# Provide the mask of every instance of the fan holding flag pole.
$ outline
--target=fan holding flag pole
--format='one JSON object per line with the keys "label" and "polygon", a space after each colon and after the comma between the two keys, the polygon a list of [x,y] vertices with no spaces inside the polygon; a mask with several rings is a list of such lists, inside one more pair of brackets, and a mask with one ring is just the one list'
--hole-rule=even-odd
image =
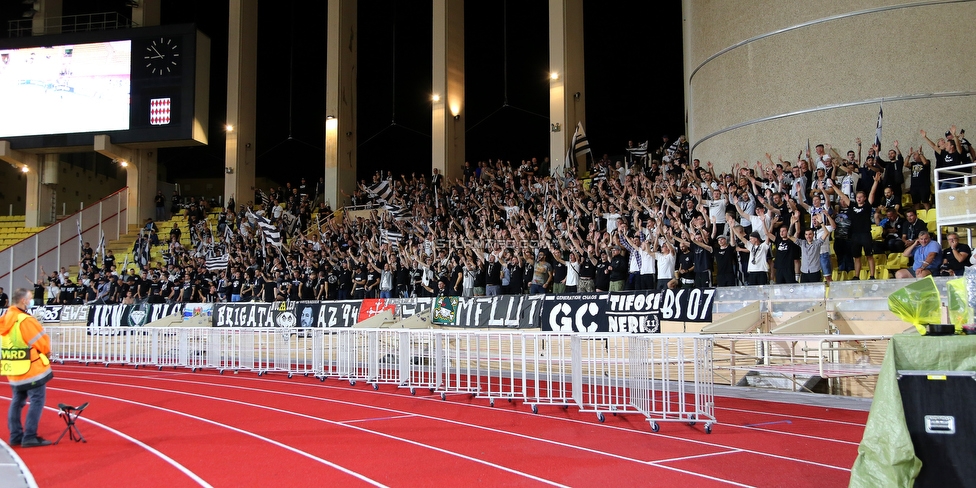
{"label": "fan holding flag pole", "polygon": [[576,129],[570,143],[566,158],[565,169],[571,169],[576,170],[582,162],[584,168],[590,168],[593,162],[593,158],[589,143],[582,126],[582,122],[578,122]]}

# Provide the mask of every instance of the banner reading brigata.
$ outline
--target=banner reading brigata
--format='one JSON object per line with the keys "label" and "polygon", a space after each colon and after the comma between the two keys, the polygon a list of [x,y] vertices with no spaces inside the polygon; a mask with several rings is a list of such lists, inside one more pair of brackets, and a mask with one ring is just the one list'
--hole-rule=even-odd
{"label": "banner reading brigata", "polygon": [[542,311],[541,326],[543,331],[576,332],[608,332],[659,333],[661,320],[675,321],[712,322],[712,300],[716,289],[691,289],[667,290],[660,292],[625,292],[592,294],[546,295]]}
{"label": "banner reading brigata", "polygon": [[215,304],[213,314],[213,327],[325,327],[351,327],[359,321],[361,301],[357,300],[318,302],[277,302],[269,303],[253,302],[219,303]]}

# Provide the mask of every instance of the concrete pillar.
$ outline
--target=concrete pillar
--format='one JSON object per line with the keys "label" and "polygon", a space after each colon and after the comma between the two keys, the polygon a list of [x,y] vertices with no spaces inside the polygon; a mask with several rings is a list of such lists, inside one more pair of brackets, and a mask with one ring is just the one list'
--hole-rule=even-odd
{"label": "concrete pillar", "polygon": [[[59,182],[60,172],[60,159],[59,154],[43,154],[43,162],[35,173],[38,180],[36,202],[38,222],[36,226],[47,225],[54,223],[57,217],[57,186]],[[30,178],[28,178],[29,190],[31,190],[35,187],[30,186]],[[34,191],[28,191],[29,195]]]}
{"label": "concrete pillar", "polygon": [[9,141],[2,140],[0,144],[0,160],[9,163],[19,171],[26,170],[26,181],[27,179],[25,202],[26,227],[39,227],[44,220],[41,214],[40,195],[40,171],[43,159],[37,154],[26,153],[12,149]]}
{"label": "concrete pillar", "polygon": [[583,0],[549,0],[550,89],[550,174],[561,174],[565,164],[566,153],[577,123],[581,123],[585,126],[585,96],[583,34]]}
{"label": "concrete pillar", "polygon": [[131,19],[134,24],[141,27],[156,26],[160,24],[160,6],[161,0],[138,0],[138,5],[131,8],[132,12]]}
{"label": "concrete pillar", "polygon": [[103,155],[118,161],[118,164],[123,165],[126,172],[126,184],[128,188],[127,215],[127,224],[141,226],[147,218],[155,218],[155,212],[154,195],[155,197],[158,176],[157,169],[157,152],[153,149],[132,149],[112,144],[108,135],[96,135],[94,139],[94,150]]}
{"label": "concrete pillar", "polygon": [[[61,32],[59,19],[62,15],[62,0],[39,0],[34,3],[38,11],[32,19],[32,36],[39,36],[47,34],[58,34]],[[28,7],[25,4],[25,11]],[[51,18],[51,22],[47,21]]]}
{"label": "concrete pillar", "polygon": [[349,202],[343,198],[341,191],[351,194],[356,185],[357,145],[356,123],[357,109],[357,92],[356,88],[358,47],[357,0],[328,0],[326,61],[327,65],[326,86],[325,183],[325,200],[335,210]]}
{"label": "concrete pillar", "polygon": [[227,112],[226,123],[224,203],[230,198],[241,204],[253,200],[255,185],[255,166],[257,40],[258,6],[257,0],[230,0],[228,44]]}
{"label": "concrete pillar", "polygon": [[432,91],[432,167],[438,169],[448,181],[461,177],[465,154],[464,77],[464,7],[463,0],[433,0]]}

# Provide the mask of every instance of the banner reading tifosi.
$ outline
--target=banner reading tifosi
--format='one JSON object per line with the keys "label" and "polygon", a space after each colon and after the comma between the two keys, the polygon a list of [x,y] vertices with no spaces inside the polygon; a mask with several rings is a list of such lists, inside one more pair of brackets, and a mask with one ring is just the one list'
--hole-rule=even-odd
{"label": "banner reading tifosi", "polygon": [[543,299],[542,295],[530,296],[519,295],[515,296],[502,296],[469,298],[455,297],[440,297],[434,299],[432,323],[436,325],[460,327],[491,328],[538,328]]}
{"label": "banner reading tifosi", "polygon": [[660,324],[662,320],[677,321],[710,322],[712,317],[712,300],[715,289],[683,289],[658,292],[629,292],[590,294],[546,295],[541,318],[542,331],[579,332],[608,332],[653,333],[660,332]]}

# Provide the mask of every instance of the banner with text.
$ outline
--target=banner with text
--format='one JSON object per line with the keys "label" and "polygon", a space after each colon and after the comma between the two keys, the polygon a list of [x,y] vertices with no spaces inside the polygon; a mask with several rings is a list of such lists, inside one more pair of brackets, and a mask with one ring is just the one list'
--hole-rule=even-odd
{"label": "banner with text", "polygon": [[88,306],[87,325],[90,334],[100,329],[126,327],[141,327],[147,324],[165,317],[175,315],[181,315],[185,304],[179,303],[177,304],[153,304],[131,305],[96,305]]}
{"label": "banner with text", "polygon": [[661,320],[676,321],[711,322],[714,289],[680,289],[657,292],[624,292],[589,294],[546,295],[541,317],[542,331],[573,332],[606,332],[659,333]]}
{"label": "banner with text", "polygon": [[510,296],[476,297],[472,298],[454,297],[439,297],[434,299],[432,324],[444,326],[482,328],[538,328],[544,295],[515,295]]}

